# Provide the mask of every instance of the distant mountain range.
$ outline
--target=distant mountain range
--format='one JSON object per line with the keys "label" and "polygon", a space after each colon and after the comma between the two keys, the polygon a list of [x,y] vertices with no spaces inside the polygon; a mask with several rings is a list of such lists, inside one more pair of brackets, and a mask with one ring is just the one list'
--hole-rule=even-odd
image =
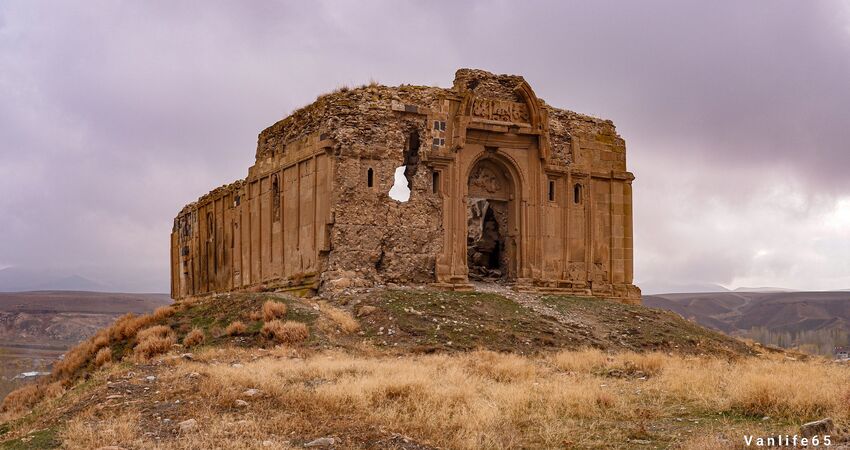
{"label": "distant mountain range", "polygon": [[644,295],[643,300],[644,305],[673,311],[700,324],[731,334],[743,334],[755,328],[763,328],[776,332],[799,333],[803,332],[833,329],[850,330],[850,291],[797,292],[773,288],[760,288],[758,293],[752,287],[740,290],[721,292],[683,293]]}
{"label": "distant mountain range", "polygon": [[644,280],[637,283],[644,295],[652,295],[676,293],[710,293],[733,292],[761,292],[765,293],[782,292],[793,292],[797,290],[779,287],[739,287],[731,290],[719,284],[699,282],[684,283],[680,283],[663,280]]}
{"label": "distant mountain range", "polygon": [[90,291],[102,292],[108,290],[108,286],[75,274],[71,274],[14,267],[8,267],[0,271],[0,292],[19,292],[28,291],[51,290]]}

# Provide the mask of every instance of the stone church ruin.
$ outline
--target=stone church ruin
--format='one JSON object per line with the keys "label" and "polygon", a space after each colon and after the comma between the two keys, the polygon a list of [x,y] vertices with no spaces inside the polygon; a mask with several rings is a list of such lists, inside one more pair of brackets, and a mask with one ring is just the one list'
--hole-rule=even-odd
{"label": "stone church ruin", "polygon": [[[391,87],[374,84],[327,94],[259,133],[255,162],[245,179],[216,189],[183,208],[174,221],[171,237],[172,297],[255,288],[309,291],[396,284],[427,284],[452,291],[473,289],[470,280],[499,280],[521,290],[610,298],[639,303],[640,291],[633,283],[632,174],[626,170],[625,143],[611,122],[555,108],[538,98],[523,77],[461,68],[451,88],[404,85]],[[411,194],[407,201],[396,201],[388,195],[400,166]]]}

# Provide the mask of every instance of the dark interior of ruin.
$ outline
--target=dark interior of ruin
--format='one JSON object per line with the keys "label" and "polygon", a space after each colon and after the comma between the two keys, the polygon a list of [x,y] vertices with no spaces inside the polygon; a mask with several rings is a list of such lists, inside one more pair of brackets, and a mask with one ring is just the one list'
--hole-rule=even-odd
{"label": "dark interior of ruin", "polygon": [[505,232],[507,228],[506,211],[506,202],[493,200],[478,199],[470,201],[468,214],[467,261],[470,278],[480,280],[505,280],[509,277],[508,262],[508,256],[505,250]]}

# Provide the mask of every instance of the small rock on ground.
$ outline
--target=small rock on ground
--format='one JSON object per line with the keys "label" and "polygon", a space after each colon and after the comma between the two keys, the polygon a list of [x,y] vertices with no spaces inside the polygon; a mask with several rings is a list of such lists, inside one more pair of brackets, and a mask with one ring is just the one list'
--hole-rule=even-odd
{"label": "small rock on ground", "polygon": [[800,433],[803,437],[810,438],[817,435],[827,435],[832,433],[834,429],[834,424],[831,418],[825,418],[820,420],[811,422],[804,424],[800,427]]}
{"label": "small rock on ground", "polygon": [[319,447],[332,446],[336,440],[331,437],[323,437],[304,444],[305,447]]}
{"label": "small rock on ground", "polygon": [[197,421],[194,419],[189,419],[179,423],[178,425],[181,432],[191,432],[196,430],[197,428]]}

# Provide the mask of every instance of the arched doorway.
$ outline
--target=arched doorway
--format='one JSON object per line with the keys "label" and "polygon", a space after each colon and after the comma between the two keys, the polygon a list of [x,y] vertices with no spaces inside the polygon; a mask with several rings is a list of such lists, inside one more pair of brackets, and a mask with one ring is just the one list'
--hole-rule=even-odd
{"label": "arched doorway", "polygon": [[467,189],[467,268],[469,278],[473,280],[514,280],[517,275],[517,239],[516,198],[516,184],[508,169],[499,161],[493,158],[486,158],[476,162],[469,174]]}

